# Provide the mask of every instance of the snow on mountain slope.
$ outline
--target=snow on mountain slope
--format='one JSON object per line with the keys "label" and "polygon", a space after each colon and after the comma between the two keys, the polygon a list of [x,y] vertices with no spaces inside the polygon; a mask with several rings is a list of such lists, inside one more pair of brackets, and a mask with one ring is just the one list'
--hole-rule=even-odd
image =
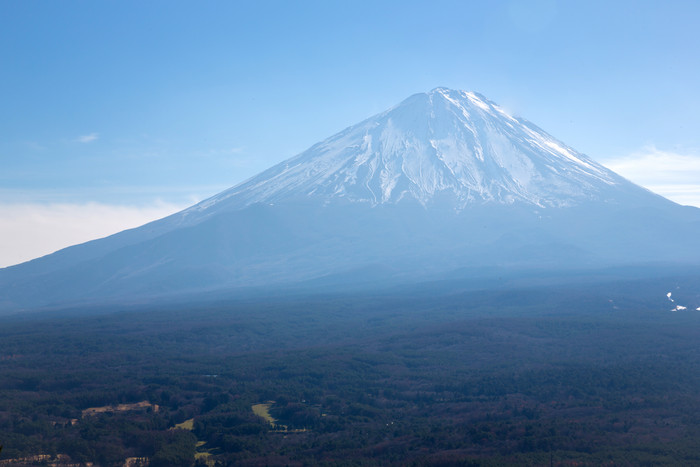
{"label": "snow on mountain slope", "polygon": [[272,203],[314,199],[326,202],[343,200],[378,205],[413,199],[426,206],[446,198],[457,211],[471,204],[524,202],[539,207],[561,207],[575,205],[586,200],[603,200],[621,188],[629,189],[631,184],[608,169],[576,151],[525,120],[508,115],[503,109],[476,93],[437,88],[430,92],[413,95],[395,107],[349,128],[315,145],[306,151],[267,170],[249,180],[186,210],[184,216],[224,207],[236,209],[256,203]]}

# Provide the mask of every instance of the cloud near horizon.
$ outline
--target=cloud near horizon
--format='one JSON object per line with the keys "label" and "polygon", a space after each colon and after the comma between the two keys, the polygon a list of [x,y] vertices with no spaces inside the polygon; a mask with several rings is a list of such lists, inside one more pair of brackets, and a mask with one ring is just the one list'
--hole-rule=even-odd
{"label": "cloud near horizon", "polygon": [[0,218],[4,220],[0,226],[0,267],[6,267],[46,255],[66,247],[113,234],[123,230],[136,227],[176,212],[187,206],[161,202],[146,206],[113,205],[97,203],[72,204],[68,203],[54,204],[19,203],[13,204],[0,204]]}
{"label": "cloud near horizon", "polygon": [[681,154],[676,152],[660,150],[652,145],[627,156],[606,160],[604,165],[633,182],[645,187],[680,204],[700,207],[700,155],[692,154]]}

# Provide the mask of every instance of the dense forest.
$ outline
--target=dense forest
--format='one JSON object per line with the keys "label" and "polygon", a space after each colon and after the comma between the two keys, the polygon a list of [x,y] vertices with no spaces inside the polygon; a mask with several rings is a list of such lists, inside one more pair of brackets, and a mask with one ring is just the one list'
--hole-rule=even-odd
{"label": "dense forest", "polygon": [[699,297],[696,280],[665,280],[479,291],[433,285],[373,293],[295,295],[154,307],[96,308],[21,314],[0,318],[0,465],[192,466],[361,465],[467,466],[472,465],[700,465],[700,313],[693,307],[672,313],[666,290],[691,302]]}

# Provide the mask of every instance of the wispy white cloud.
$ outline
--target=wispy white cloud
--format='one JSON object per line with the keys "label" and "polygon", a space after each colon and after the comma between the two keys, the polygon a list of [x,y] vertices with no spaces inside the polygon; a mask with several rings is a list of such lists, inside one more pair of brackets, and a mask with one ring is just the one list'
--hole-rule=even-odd
{"label": "wispy white cloud", "polygon": [[681,154],[677,152],[660,150],[652,145],[637,152],[623,157],[611,159],[604,162],[607,167],[628,179],[680,204],[696,206],[700,207],[700,155],[692,153]]}
{"label": "wispy white cloud", "polygon": [[78,204],[39,204],[31,203],[9,204],[0,204],[0,246],[0,267],[5,267],[49,254],[65,247],[110,235],[126,229],[136,227],[178,211],[187,206],[160,202],[145,206],[112,205],[96,203]]}
{"label": "wispy white cloud", "polygon": [[100,138],[98,133],[91,133],[89,134],[80,136],[74,141],[81,143],[88,143],[93,142]]}
{"label": "wispy white cloud", "polygon": [[42,151],[46,149],[46,147],[34,141],[28,141],[24,143],[24,146],[29,149],[35,151]]}

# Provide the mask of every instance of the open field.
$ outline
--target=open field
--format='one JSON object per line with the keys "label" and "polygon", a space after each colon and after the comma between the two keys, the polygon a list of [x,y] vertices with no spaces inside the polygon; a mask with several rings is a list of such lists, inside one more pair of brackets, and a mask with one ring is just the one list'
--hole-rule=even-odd
{"label": "open field", "polygon": [[194,419],[192,418],[179,423],[174,425],[173,429],[178,429],[189,430],[189,431],[193,430],[194,424]]}
{"label": "open field", "polygon": [[277,420],[270,415],[269,411],[270,407],[274,404],[274,400],[267,403],[255,404],[252,407],[253,413],[258,416],[261,417],[269,423],[273,427],[275,427]]}

